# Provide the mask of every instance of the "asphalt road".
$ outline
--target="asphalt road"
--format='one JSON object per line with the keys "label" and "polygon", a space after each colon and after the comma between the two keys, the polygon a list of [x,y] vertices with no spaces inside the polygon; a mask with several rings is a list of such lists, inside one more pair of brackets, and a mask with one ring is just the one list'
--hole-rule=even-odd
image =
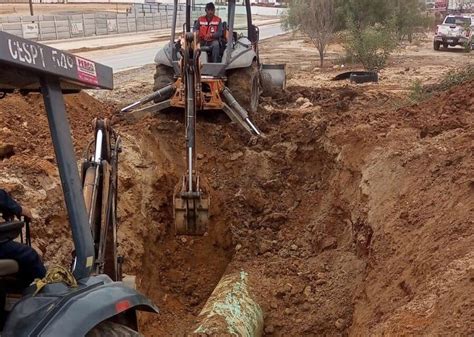
{"label": "asphalt road", "polygon": [[[123,47],[114,49],[81,53],[81,55],[90,59],[106,65],[112,67],[115,73],[117,72],[132,68],[140,67],[144,65],[153,63],[155,54],[156,54],[158,48],[166,44],[168,42],[166,41],[152,43],[139,45]],[[276,24],[266,25],[260,27],[260,40],[264,40],[285,33],[281,28],[280,22]]]}

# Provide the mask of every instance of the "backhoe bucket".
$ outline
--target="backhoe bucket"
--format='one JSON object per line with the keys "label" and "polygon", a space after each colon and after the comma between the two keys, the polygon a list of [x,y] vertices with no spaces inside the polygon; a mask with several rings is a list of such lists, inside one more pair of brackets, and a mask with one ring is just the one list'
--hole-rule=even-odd
{"label": "backhoe bucket", "polygon": [[174,209],[175,231],[175,235],[187,235],[202,236],[207,231],[207,227],[209,220],[209,215],[210,199],[206,189],[204,189],[200,186],[199,177],[197,177],[193,190],[198,192],[189,192],[187,175],[185,176],[176,187],[174,197]]}
{"label": "backhoe bucket", "polygon": [[264,94],[271,94],[275,89],[282,90],[286,88],[286,64],[278,64],[272,65],[266,64],[262,64],[261,73],[261,77],[262,85],[264,90]]}

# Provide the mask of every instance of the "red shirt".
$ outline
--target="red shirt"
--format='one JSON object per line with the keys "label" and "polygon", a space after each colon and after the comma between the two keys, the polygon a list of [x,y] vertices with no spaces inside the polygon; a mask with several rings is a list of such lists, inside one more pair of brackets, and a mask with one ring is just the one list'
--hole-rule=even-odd
{"label": "red shirt", "polygon": [[199,27],[199,36],[200,40],[206,40],[206,36],[211,35],[211,40],[214,39],[214,34],[218,32],[218,28],[220,23],[221,23],[221,19],[217,16],[214,15],[210,20],[206,17],[208,16],[203,16],[199,17],[198,21]]}

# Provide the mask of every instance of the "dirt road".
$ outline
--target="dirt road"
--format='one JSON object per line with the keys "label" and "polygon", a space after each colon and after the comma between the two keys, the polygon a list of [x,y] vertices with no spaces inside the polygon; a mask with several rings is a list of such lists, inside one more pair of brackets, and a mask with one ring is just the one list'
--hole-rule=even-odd
{"label": "dirt road", "polygon": [[[300,37],[285,36],[262,44],[261,52],[264,58],[276,63],[287,61],[290,75],[287,91],[272,98],[264,98],[254,119],[266,136],[258,141],[251,140],[221,113],[201,113],[198,119],[199,173],[210,182],[212,201],[212,218],[208,235],[201,238],[176,238],[171,234],[173,189],[184,169],[183,122],[180,112],[168,113],[134,123],[118,122],[116,126],[125,140],[120,169],[120,250],[126,257],[125,272],[138,275],[140,290],[152,298],[161,309],[160,316],[140,316],[142,331],[148,336],[181,336],[187,331],[222,275],[235,269],[249,272],[253,292],[265,312],[265,336],[472,335],[474,311],[472,299],[474,260],[474,176],[473,146],[474,132],[474,81],[468,82],[416,104],[408,103],[407,98],[412,81],[418,78],[427,83],[435,82],[454,67],[473,63],[473,56],[454,52],[431,53],[428,40],[417,47],[411,46],[393,57],[379,84],[354,85],[327,80],[346,68],[333,68],[332,61],[339,58],[340,46],[332,46],[329,52],[329,68],[322,71],[316,68],[316,51]],[[0,163],[3,174],[0,180],[15,196],[31,205],[36,219],[33,237],[47,261],[67,263],[70,247],[58,178],[47,130],[46,118],[39,97],[10,96],[0,101],[0,139],[15,146],[16,154]],[[112,92],[91,92],[100,102],[84,94],[70,97],[67,101],[77,150],[86,144],[90,121],[97,115],[111,116],[116,109],[151,91],[153,66],[116,74],[116,89]]]}

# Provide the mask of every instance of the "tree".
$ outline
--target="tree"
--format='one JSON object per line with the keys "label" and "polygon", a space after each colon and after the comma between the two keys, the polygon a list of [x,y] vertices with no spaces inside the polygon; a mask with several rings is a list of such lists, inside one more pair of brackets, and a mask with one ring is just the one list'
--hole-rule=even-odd
{"label": "tree", "polygon": [[407,38],[411,42],[413,35],[417,29],[425,27],[429,22],[428,17],[422,15],[421,7],[419,0],[343,0],[343,5],[344,13],[346,21],[346,30],[344,46],[348,57],[362,64],[367,70],[378,71],[385,67],[387,61],[390,55],[395,49],[398,41]]}
{"label": "tree", "polygon": [[393,1],[383,0],[342,0],[342,6],[344,10],[346,22],[349,20],[359,28],[364,28],[379,23],[383,23],[389,20],[392,15],[393,7],[391,3]]}
{"label": "tree", "polygon": [[417,28],[428,28],[430,23],[429,17],[422,15],[422,6],[419,0],[343,0],[343,6],[346,23],[348,19],[359,29],[363,29],[376,24],[386,25],[388,22],[393,21],[395,29],[400,40],[407,38],[411,42],[413,34],[415,33]]}
{"label": "tree", "polygon": [[320,67],[323,67],[326,49],[332,37],[336,27],[336,0],[294,0],[290,5],[287,18],[284,23],[287,28],[295,29],[300,31],[307,36],[308,36],[319,52],[320,63]]}
{"label": "tree", "polygon": [[421,10],[422,6],[418,0],[397,0],[393,2],[393,14],[395,21],[398,38],[400,40],[407,38],[409,42],[412,42],[413,36],[417,29],[422,28],[429,28],[432,21],[429,16],[423,15]]}
{"label": "tree", "polygon": [[396,37],[399,41],[407,38],[411,42],[414,33],[420,28],[427,28],[430,23],[429,17],[423,15],[419,0],[292,0],[290,4],[288,14],[284,23],[287,28],[298,30],[309,37],[319,52],[321,68],[323,65],[326,49],[335,31],[345,31],[347,39],[345,45],[349,55],[360,62],[367,68],[377,70],[383,68],[390,54],[396,46]]}
{"label": "tree", "polygon": [[384,68],[389,57],[397,45],[393,19],[385,25],[377,24],[364,27],[358,25],[349,19],[348,24],[349,28],[345,38],[344,47],[347,53],[350,57],[363,65],[365,69],[372,71],[378,71]]}

